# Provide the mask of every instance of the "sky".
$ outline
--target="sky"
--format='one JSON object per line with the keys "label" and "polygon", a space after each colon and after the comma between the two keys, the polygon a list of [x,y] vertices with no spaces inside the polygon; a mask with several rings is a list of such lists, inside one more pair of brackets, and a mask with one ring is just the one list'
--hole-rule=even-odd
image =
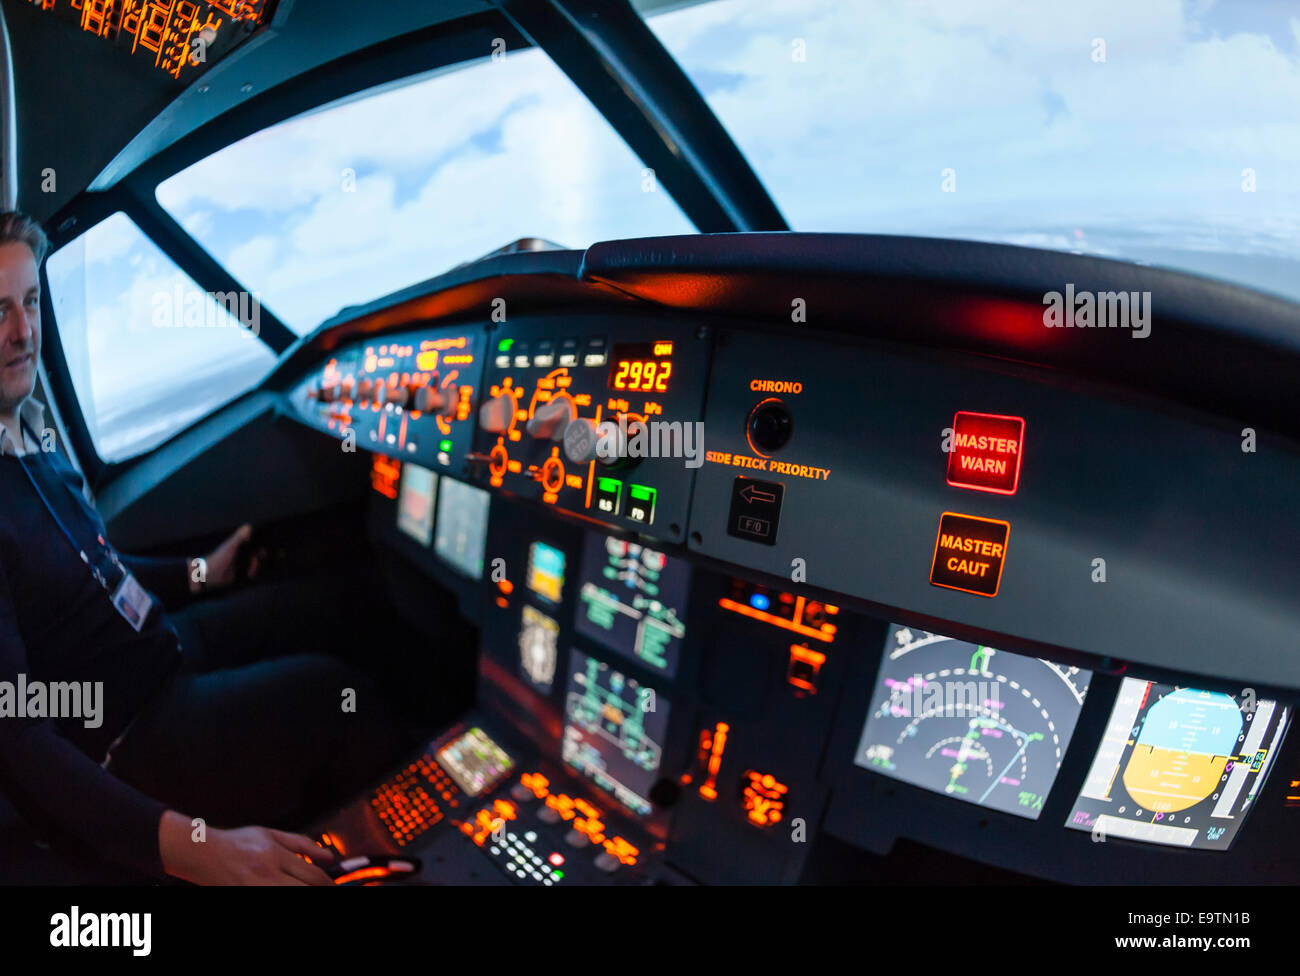
{"label": "sky", "polygon": [[[793,229],[971,238],[1120,257],[1214,275],[1300,298],[1300,7],[1261,0],[1096,0],[1055,4],[1039,0],[713,0],[652,17],[649,24],[691,77],[748,158]],[[352,97],[259,132],[191,166],[158,187],[159,202],[293,331],[303,335],[340,310],[423,280],[524,236],[537,236],[577,249],[606,239],[691,233],[694,228],[605,121],[541,51],[527,50],[491,57]],[[91,230],[50,263],[59,321],[86,325],[62,330],[79,391],[104,418],[146,401],[185,376],[249,385],[265,372],[267,350],[236,330],[150,328],[156,296],[187,280],[122,216]]]}
{"label": "sky", "polygon": [[[834,2],[830,0],[720,0],[650,19],[654,30],[700,88],[795,229],[967,237],[1141,259],[1174,250],[1260,254],[1296,260],[1300,251],[1300,7],[1280,2],[1180,3],[1173,0],[1093,0],[1089,2]],[[1247,169],[1254,171],[1254,192],[1242,192]]]}

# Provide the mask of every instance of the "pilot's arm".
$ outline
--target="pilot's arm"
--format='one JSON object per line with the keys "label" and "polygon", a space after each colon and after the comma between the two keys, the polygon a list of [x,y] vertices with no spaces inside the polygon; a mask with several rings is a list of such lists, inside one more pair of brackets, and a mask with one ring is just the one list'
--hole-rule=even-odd
{"label": "pilot's arm", "polygon": [[[229,830],[208,828],[202,841],[196,840],[192,818],[171,809],[119,780],[63,736],[50,718],[23,718],[0,716],[0,785],[27,815],[36,815],[95,850],[106,859],[157,878],[169,875],[202,884],[330,884],[328,876],[318,867],[303,860],[299,854],[327,864],[333,855],[303,836],[256,826]],[[18,675],[29,673],[27,657],[4,566],[0,563],[0,680],[17,684]]]}
{"label": "pilot's arm", "polygon": [[[93,847],[106,858],[156,877],[164,877],[158,842],[159,823],[166,807],[120,781],[59,734],[51,718],[0,717],[0,784],[24,810],[38,810],[49,822]],[[0,680],[16,684],[18,675],[29,673],[26,653],[3,564],[0,564]]]}
{"label": "pilot's arm", "polygon": [[[252,527],[246,524],[236,530],[209,554],[202,558],[121,556],[122,561],[143,587],[159,599],[166,608],[174,608],[183,604],[193,594],[230,585],[236,582],[238,550],[252,537]],[[255,556],[250,564],[248,574],[250,578],[256,574],[257,560]]]}

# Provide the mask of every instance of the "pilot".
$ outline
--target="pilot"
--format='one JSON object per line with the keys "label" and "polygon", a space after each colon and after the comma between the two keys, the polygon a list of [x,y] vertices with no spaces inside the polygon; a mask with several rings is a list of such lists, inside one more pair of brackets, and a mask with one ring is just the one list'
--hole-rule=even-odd
{"label": "pilot", "polygon": [[[120,555],[106,539],[104,523],[82,496],[82,479],[53,448],[40,404],[32,398],[42,340],[39,267],[49,243],[37,222],[13,211],[0,213],[0,633],[0,791],[38,827],[106,860],[159,879],[168,875],[198,884],[328,884],[332,853],[301,835],[272,827],[300,826],[398,760],[415,741],[388,713],[376,689],[359,673],[329,656],[285,653],[303,645],[303,619],[266,611],[259,589],[234,591],[244,602],[223,618],[205,601],[172,618],[162,608],[182,604],[198,589],[217,590],[235,582],[237,555],[251,533],[246,525],[201,559],[142,559]],[[80,715],[54,714],[57,704]]]}

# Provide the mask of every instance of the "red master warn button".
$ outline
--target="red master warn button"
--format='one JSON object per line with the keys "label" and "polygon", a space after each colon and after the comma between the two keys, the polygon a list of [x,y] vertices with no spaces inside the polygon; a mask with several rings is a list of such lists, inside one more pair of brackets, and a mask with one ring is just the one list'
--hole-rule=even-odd
{"label": "red master warn button", "polygon": [[1019,417],[958,411],[954,416],[953,427],[954,434],[947,470],[947,483],[953,486],[1009,495],[1017,490],[1020,472],[1025,422]]}

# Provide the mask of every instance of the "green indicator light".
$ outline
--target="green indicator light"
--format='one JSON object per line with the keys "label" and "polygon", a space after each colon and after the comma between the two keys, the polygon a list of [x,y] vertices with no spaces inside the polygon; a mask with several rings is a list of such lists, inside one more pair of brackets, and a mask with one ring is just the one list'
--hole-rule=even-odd
{"label": "green indicator light", "polygon": [[622,484],[619,480],[607,477],[598,477],[598,484],[599,490],[606,492],[618,492]]}
{"label": "green indicator light", "polygon": [[555,880],[561,880],[564,876],[563,872],[557,870],[552,872],[552,878]]}
{"label": "green indicator light", "polygon": [[509,351],[513,344],[514,340],[513,338],[499,339],[498,346],[498,351],[504,353]]}
{"label": "green indicator light", "polygon": [[656,489],[640,485],[628,485],[631,501],[625,514],[628,519],[646,524],[653,524],[657,494]]}
{"label": "green indicator light", "polygon": [[450,452],[453,446],[452,440],[448,439],[443,439],[440,443],[440,450],[444,452]]}

